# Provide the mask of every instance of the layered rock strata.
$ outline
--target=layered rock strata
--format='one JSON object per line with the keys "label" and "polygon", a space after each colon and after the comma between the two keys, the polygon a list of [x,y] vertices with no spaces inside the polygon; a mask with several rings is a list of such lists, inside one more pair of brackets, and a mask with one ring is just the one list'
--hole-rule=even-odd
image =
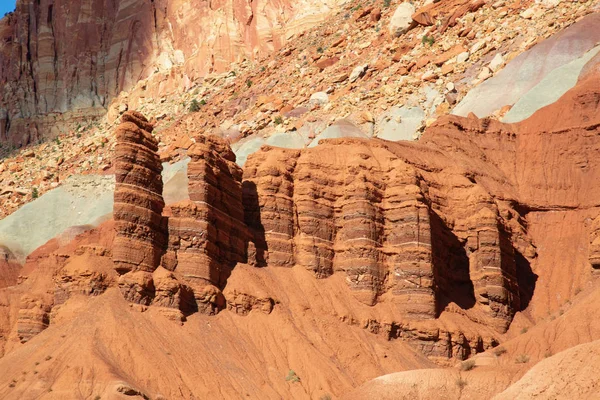
{"label": "layered rock strata", "polygon": [[236,263],[246,261],[247,231],[244,221],[244,209],[242,203],[242,170],[235,162],[235,156],[227,144],[219,138],[199,136],[188,152],[191,160],[188,166],[189,200],[171,206],[168,225],[169,235],[169,245],[163,263],[166,268],[175,271],[185,285],[192,289],[196,301],[200,304],[223,307],[220,292]]}
{"label": "layered rock strata", "polygon": [[19,0],[14,11],[0,21],[0,140],[22,146],[47,137],[57,114],[72,112],[74,118],[85,120],[86,116],[101,114],[118,94],[135,86],[138,81],[159,72],[180,83],[190,81],[212,71],[223,72],[231,62],[250,57],[263,56],[279,48],[295,33],[301,32],[322,21],[340,1],[336,0],[319,1],[221,0],[208,2],[201,0],[150,1],[132,0],[107,1]]}
{"label": "layered rock strata", "polygon": [[[442,311],[450,298],[469,309],[477,302],[485,313],[501,330],[505,329],[519,305],[516,283],[514,253],[502,247],[502,243],[510,240],[509,235],[499,226],[497,210],[484,190],[467,179],[464,171],[455,171],[448,182],[432,182],[424,178],[427,171],[403,159],[403,146],[381,141],[352,139],[327,141],[316,148],[302,151],[270,148],[266,146],[261,151],[250,157],[245,170],[245,188],[252,188],[258,193],[257,201],[245,201],[247,220],[256,237],[264,234],[264,241],[255,241],[267,265],[289,267],[300,264],[322,279],[338,271],[345,273],[347,282],[359,300],[368,305],[374,305],[382,295],[389,292],[398,309],[412,319],[433,319]],[[460,299],[456,298],[457,287],[461,288]],[[442,214],[453,209],[452,215]]]}
{"label": "layered rock strata", "polygon": [[49,326],[51,306],[49,305],[43,300],[34,296],[22,295],[20,307],[18,312],[17,323],[17,335],[21,343],[25,343]]}
{"label": "layered rock strata", "polygon": [[154,289],[151,276],[158,266],[167,244],[167,234],[162,215],[164,204],[162,193],[163,184],[161,176],[162,166],[159,158],[156,153],[158,141],[151,135],[152,127],[140,113],[129,112],[124,115],[116,133],[117,141],[115,152],[115,171],[116,179],[114,209],[116,236],[114,240],[113,257],[115,269],[121,275],[120,284],[128,299],[143,303],[149,303],[153,296]]}
{"label": "layered rock strata", "polygon": [[15,285],[17,282],[21,266],[10,250],[4,246],[0,246],[0,288]]}
{"label": "layered rock strata", "polygon": [[188,176],[190,200],[171,205],[163,214],[164,202],[162,196],[161,163],[156,153],[157,143],[151,133],[152,127],[140,113],[127,112],[117,130],[117,143],[115,159],[116,181],[114,214],[116,234],[113,249],[114,268],[120,275],[119,284],[125,297],[132,302],[180,310],[185,313],[199,311],[211,313],[225,306],[221,291],[235,264],[246,261],[248,234],[244,221],[244,208],[242,202],[242,170],[235,162],[235,155],[224,141],[215,137],[198,137],[187,153],[192,158],[188,166]]}

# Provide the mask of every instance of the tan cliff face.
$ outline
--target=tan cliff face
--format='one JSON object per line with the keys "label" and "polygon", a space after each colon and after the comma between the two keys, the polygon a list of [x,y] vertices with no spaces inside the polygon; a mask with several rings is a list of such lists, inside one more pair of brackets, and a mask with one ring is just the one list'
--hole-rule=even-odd
{"label": "tan cliff face", "polygon": [[226,70],[231,61],[264,55],[281,47],[294,34],[322,20],[340,0],[317,1],[313,0],[292,1],[248,0],[189,1],[91,0],[74,1],[56,0],[19,0],[15,11],[0,21],[0,140],[16,145],[24,145],[48,137],[58,114],[68,112],[78,119],[103,114],[111,99],[156,72],[166,72],[177,66],[186,80],[192,80],[209,72]]}

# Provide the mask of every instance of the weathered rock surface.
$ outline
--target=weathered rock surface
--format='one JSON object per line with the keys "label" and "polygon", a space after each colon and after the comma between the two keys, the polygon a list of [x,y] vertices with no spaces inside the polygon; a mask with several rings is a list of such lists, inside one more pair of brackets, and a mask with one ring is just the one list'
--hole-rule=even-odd
{"label": "weathered rock surface", "polygon": [[[344,139],[328,141],[313,149],[300,151],[263,147],[262,151],[250,157],[245,169],[245,188],[256,188],[257,201],[245,201],[246,215],[253,216],[248,223],[257,235],[264,235],[264,242],[256,241],[257,254],[264,254],[264,263],[273,266],[303,266],[322,279],[336,272],[345,272],[347,282],[362,302],[373,306],[384,293],[391,293],[395,305],[408,316],[419,319],[435,318],[444,307],[448,296],[468,309],[478,302],[500,329],[505,329],[520,304],[515,274],[514,250],[505,248],[504,243],[510,243],[491,195],[480,186],[469,180],[467,171],[447,173],[442,181],[431,177],[404,157],[405,147],[386,142]],[[451,160],[444,158],[443,162],[450,169]]]}
{"label": "weathered rock surface", "polygon": [[156,153],[158,141],[151,135],[152,127],[140,113],[129,112],[123,115],[122,123],[117,130],[117,143],[115,159],[115,173],[116,177],[114,214],[116,233],[113,251],[113,257],[116,271],[121,275],[120,284],[127,297],[133,301],[146,303],[151,300],[153,290],[151,274],[158,267],[167,244],[167,234],[162,215],[164,204],[162,196],[163,185],[161,176],[162,166],[159,158]]}
{"label": "weathered rock surface", "polygon": [[[583,57],[586,53],[594,48],[600,39],[600,14],[596,13],[585,17],[579,22],[535,46],[517,57],[493,78],[488,80],[469,92],[453,111],[455,115],[467,116],[471,111],[479,117],[487,117],[504,106],[515,104],[539,84],[552,72]],[[574,85],[577,81],[577,76],[583,65],[575,63],[572,68],[563,70],[567,74],[574,69],[574,77],[567,77],[571,85],[561,90],[561,94]],[[559,81],[565,79],[558,70],[555,79],[547,81],[547,85],[557,84],[566,86]],[[534,111],[556,100],[554,97],[551,101],[542,102],[537,108],[528,107]],[[522,120],[516,118],[508,122],[514,122]],[[553,89],[547,89],[551,95]],[[530,111],[525,117],[531,115]]]}
{"label": "weathered rock surface", "polygon": [[21,267],[17,260],[9,249],[3,246],[0,246],[0,288],[11,286],[17,283],[17,280]]}
{"label": "weathered rock surface", "polygon": [[170,206],[168,226],[169,242],[167,251],[163,259],[163,264],[167,269],[175,271],[185,285],[191,289],[197,302],[211,308],[210,312],[224,305],[220,292],[235,265],[246,260],[247,231],[244,222],[244,209],[242,203],[242,169],[235,164],[235,156],[226,142],[215,137],[198,137],[196,144],[191,147],[188,153],[191,159],[188,168],[188,176],[190,200]]}
{"label": "weathered rock surface", "polygon": [[402,2],[396,9],[390,20],[389,27],[388,27],[390,34],[398,36],[404,33],[409,30],[413,22],[411,17],[415,10],[414,6],[408,2]]}
{"label": "weathered rock surface", "polygon": [[49,323],[49,315],[51,308],[49,305],[45,304],[43,300],[25,294],[21,299],[21,305],[18,314],[17,329],[17,333],[21,343],[25,343],[48,327]]}
{"label": "weathered rock surface", "polygon": [[52,115],[71,111],[73,118],[85,121],[86,116],[103,114],[115,96],[156,72],[167,72],[176,68],[178,78],[195,79],[213,71],[223,72],[231,62],[248,57],[265,56],[285,44],[293,34],[301,32],[323,20],[340,1],[336,0],[321,1],[307,0],[300,2],[262,0],[250,2],[244,0],[194,1],[154,1],[122,0],[118,1],[94,0],[81,2],[42,0],[19,0],[16,11],[0,21],[0,81],[4,82],[0,94],[0,140],[23,145],[47,138],[54,121]]}

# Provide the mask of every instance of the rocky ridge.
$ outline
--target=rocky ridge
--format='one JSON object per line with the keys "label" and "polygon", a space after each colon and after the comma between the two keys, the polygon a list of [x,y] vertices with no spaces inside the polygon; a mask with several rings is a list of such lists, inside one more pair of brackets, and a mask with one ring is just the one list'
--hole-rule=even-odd
{"label": "rocky ridge", "polygon": [[[20,150],[5,144],[0,150],[3,155],[0,171],[1,216],[8,215],[30,200],[61,184],[71,173],[112,172],[111,160],[115,144],[114,131],[119,114],[130,108],[139,110],[155,119],[162,160],[175,160],[186,156],[192,137],[180,133],[205,131],[234,141],[249,136],[234,149],[239,155],[266,142],[274,144],[293,142],[301,149],[339,120],[366,137],[373,134],[386,139],[410,138],[437,116],[445,113],[473,87],[502,69],[502,65],[542,40],[593,11],[594,2],[583,2],[561,2],[556,8],[545,5],[516,5],[497,2],[467,13],[442,33],[434,26],[418,26],[396,38],[386,30],[396,6],[381,7],[350,3],[312,31],[294,36],[293,43],[272,56],[233,63],[224,74],[213,73],[182,85],[179,73],[159,71],[120,95],[110,107],[107,120],[83,118],[78,122],[56,113],[53,125],[63,127],[52,135],[57,139]],[[335,91],[326,95],[328,102],[319,106],[310,104],[309,99],[316,89],[327,92],[330,88]],[[442,21],[461,6],[461,2],[450,2],[432,18]],[[351,75],[356,66],[369,66],[352,83],[348,78],[336,83],[337,76]],[[190,103],[196,100],[201,112],[189,114]],[[423,74],[431,72],[439,77],[432,81],[421,80]],[[462,45],[467,51],[447,58]],[[528,9],[535,18],[524,18],[521,14]],[[481,78],[476,77],[487,67],[492,71]],[[432,44],[422,41],[425,36],[434,38]],[[444,63],[430,59],[443,56]],[[485,66],[496,58],[492,69]],[[322,82],[310,89],[311,82]],[[261,96],[265,91],[274,95]],[[342,128],[342,134],[347,134],[347,128]],[[172,71],[182,68],[174,65]]]}
{"label": "rocky ridge", "polygon": [[[377,375],[387,388],[434,399],[441,392],[468,398],[487,398],[506,389],[507,398],[517,392],[533,397],[523,385],[548,390],[548,376],[565,373],[550,360],[522,376],[535,363],[563,349],[600,338],[596,315],[599,204],[597,190],[598,56],[583,68],[575,88],[521,123],[503,124],[492,118],[445,116],[430,122],[418,142],[393,142],[368,137],[351,118],[332,124],[328,134],[316,135],[298,149],[259,144],[242,169],[227,140],[208,134],[217,133],[234,141],[238,132],[214,129],[209,116],[206,132],[186,131],[212,104],[167,128],[168,116],[147,120],[139,113],[116,109],[122,120],[106,147],[94,147],[94,155],[115,154],[106,164],[116,172],[115,220],[93,229],[78,226],[34,252],[16,274],[9,270],[9,286],[0,290],[0,367],[10,372],[0,379],[0,398],[63,397],[71,395],[73,380],[87,377],[79,389],[86,397],[124,392],[149,397],[206,396],[211,392],[260,398],[339,396]],[[430,25],[431,32],[449,32],[462,22],[458,15],[485,12],[484,4],[456,2],[416,9],[409,20],[386,11],[356,9],[356,21],[374,23],[388,17],[397,25],[384,34],[402,37],[438,18],[444,23]],[[159,161],[190,158],[185,182],[189,199],[165,208]],[[326,116],[332,93],[323,93],[289,112]],[[370,67],[355,66],[344,80],[368,83]],[[282,117],[281,124],[269,124],[248,138],[263,134],[297,117]],[[563,364],[573,353],[577,364],[585,352],[577,349],[554,359]],[[354,398],[380,398],[369,385]],[[573,389],[561,380],[552,393],[560,394]],[[518,15],[524,20],[544,19],[532,11]],[[390,376],[391,371],[436,367]],[[228,112],[225,107],[213,115],[215,123]],[[216,80],[237,82],[231,72]],[[594,390],[594,379],[589,390],[575,393],[582,398]],[[176,106],[165,98],[164,110]],[[451,365],[467,358],[455,368],[436,368]],[[142,361],[131,363],[132,353]]]}
{"label": "rocky ridge", "polygon": [[292,2],[226,0],[208,3],[201,1],[125,1],[109,2],[101,0],[79,2],[19,0],[15,12],[9,14],[0,22],[0,57],[2,88],[0,94],[0,132],[3,142],[20,146],[55,137],[61,127],[56,115],[67,114],[70,121],[79,122],[104,114],[111,100],[143,79],[159,72],[178,75],[182,81],[191,81],[213,71],[222,72],[228,64],[241,58],[258,56],[280,48],[294,33],[302,31],[323,20],[337,4],[337,0]]}

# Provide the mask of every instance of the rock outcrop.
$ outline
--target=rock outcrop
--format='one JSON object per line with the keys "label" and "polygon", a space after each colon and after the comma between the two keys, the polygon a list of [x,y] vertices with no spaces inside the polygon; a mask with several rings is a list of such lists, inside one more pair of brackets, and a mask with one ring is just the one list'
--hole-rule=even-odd
{"label": "rock outcrop", "polygon": [[187,153],[192,158],[187,168],[190,200],[171,205],[163,214],[164,202],[162,196],[161,164],[157,153],[157,142],[151,133],[152,127],[140,113],[128,112],[123,115],[122,122],[117,130],[115,207],[114,214],[116,233],[113,249],[114,268],[120,274],[119,285],[126,298],[135,303],[178,309],[184,312],[202,311],[212,313],[225,306],[221,292],[235,264],[246,261],[248,234],[244,221],[244,208],[242,202],[242,170],[235,162],[235,156],[226,142],[215,137],[198,137]]}
{"label": "rock outcrop", "polygon": [[190,200],[170,206],[170,213],[168,225],[169,235],[169,245],[163,261],[165,268],[175,271],[185,285],[191,289],[200,308],[210,307],[210,312],[224,305],[221,292],[233,268],[238,262],[245,262],[248,236],[244,221],[244,209],[242,203],[242,170],[235,162],[235,156],[226,142],[215,137],[205,137],[199,136],[188,152],[191,160],[188,166],[188,176]]}
{"label": "rock outcrop", "polygon": [[162,193],[163,186],[161,174],[162,166],[159,158],[156,153],[158,141],[151,135],[152,127],[140,113],[130,112],[123,115],[122,123],[117,130],[117,142],[115,160],[115,171],[116,179],[114,209],[115,228],[117,233],[114,241],[113,256],[116,271],[121,275],[120,285],[127,298],[133,301],[148,304],[153,297],[154,288],[152,282],[151,275],[158,267],[167,244],[167,234],[162,215],[164,204]]}
{"label": "rock outcrop", "polygon": [[[342,271],[350,287],[361,302],[373,306],[383,294],[390,293],[397,309],[411,319],[433,319],[444,309],[450,299],[468,310],[477,303],[499,330],[506,329],[514,313],[519,307],[519,295],[516,279],[514,250],[510,246],[511,236],[502,225],[501,218],[491,195],[481,186],[469,180],[467,171],[456,170],[434,180],[425,167],[405,158],[407,146],[377,140],[338,139],[324,142],[318,147],[302,151],[263,147],[261,151],[250,157],[245,170],[245,189],[253,188],[257,194],[255,201],[247,192],[245,204],[248,223],[253,232],[258,254],[264,254],[264,263],[271,266],[291,267],[300,264],[321,279]],[[445,169],[451,170],[451,159],[441,158]]]}
{"label": "rock outcrop", "polygon": [[0,246],[0,288],[11,286],[17,283],[17,280],[21,266],[16,259],[10,250],[5,247]]}
{"label": "rock outcrop", "polygon": [[223,0],[208,2],[201,0],[114,1],[98,0],[83,1],[19,0],[15,10],[0,21],[0,140],[18,145],[25,145],[57,133],[56,114],[70,112],[72,120],[85,121],[87,117],[103,115],[111,100],[121,92],[133,88],[140,79],[145,79],[157,72],[163,72],[178,85],[203,76],[210,71],[225,71],[231,62],[250,57],[264,56],[281,47],[294,34],[305,30],[322,20],[340,2],[336,0],[319,1],[305,0],[300,2],[263,0],[248,2],[244,0]]}
{"label": "rock outcrop", "polygon": [[21,304],[18,312],[17,327],[17,334],[21,343],[25,343],[48,327],[49,323],[51,307],[42,300],[33,296],[23,295],[21,299]]}

